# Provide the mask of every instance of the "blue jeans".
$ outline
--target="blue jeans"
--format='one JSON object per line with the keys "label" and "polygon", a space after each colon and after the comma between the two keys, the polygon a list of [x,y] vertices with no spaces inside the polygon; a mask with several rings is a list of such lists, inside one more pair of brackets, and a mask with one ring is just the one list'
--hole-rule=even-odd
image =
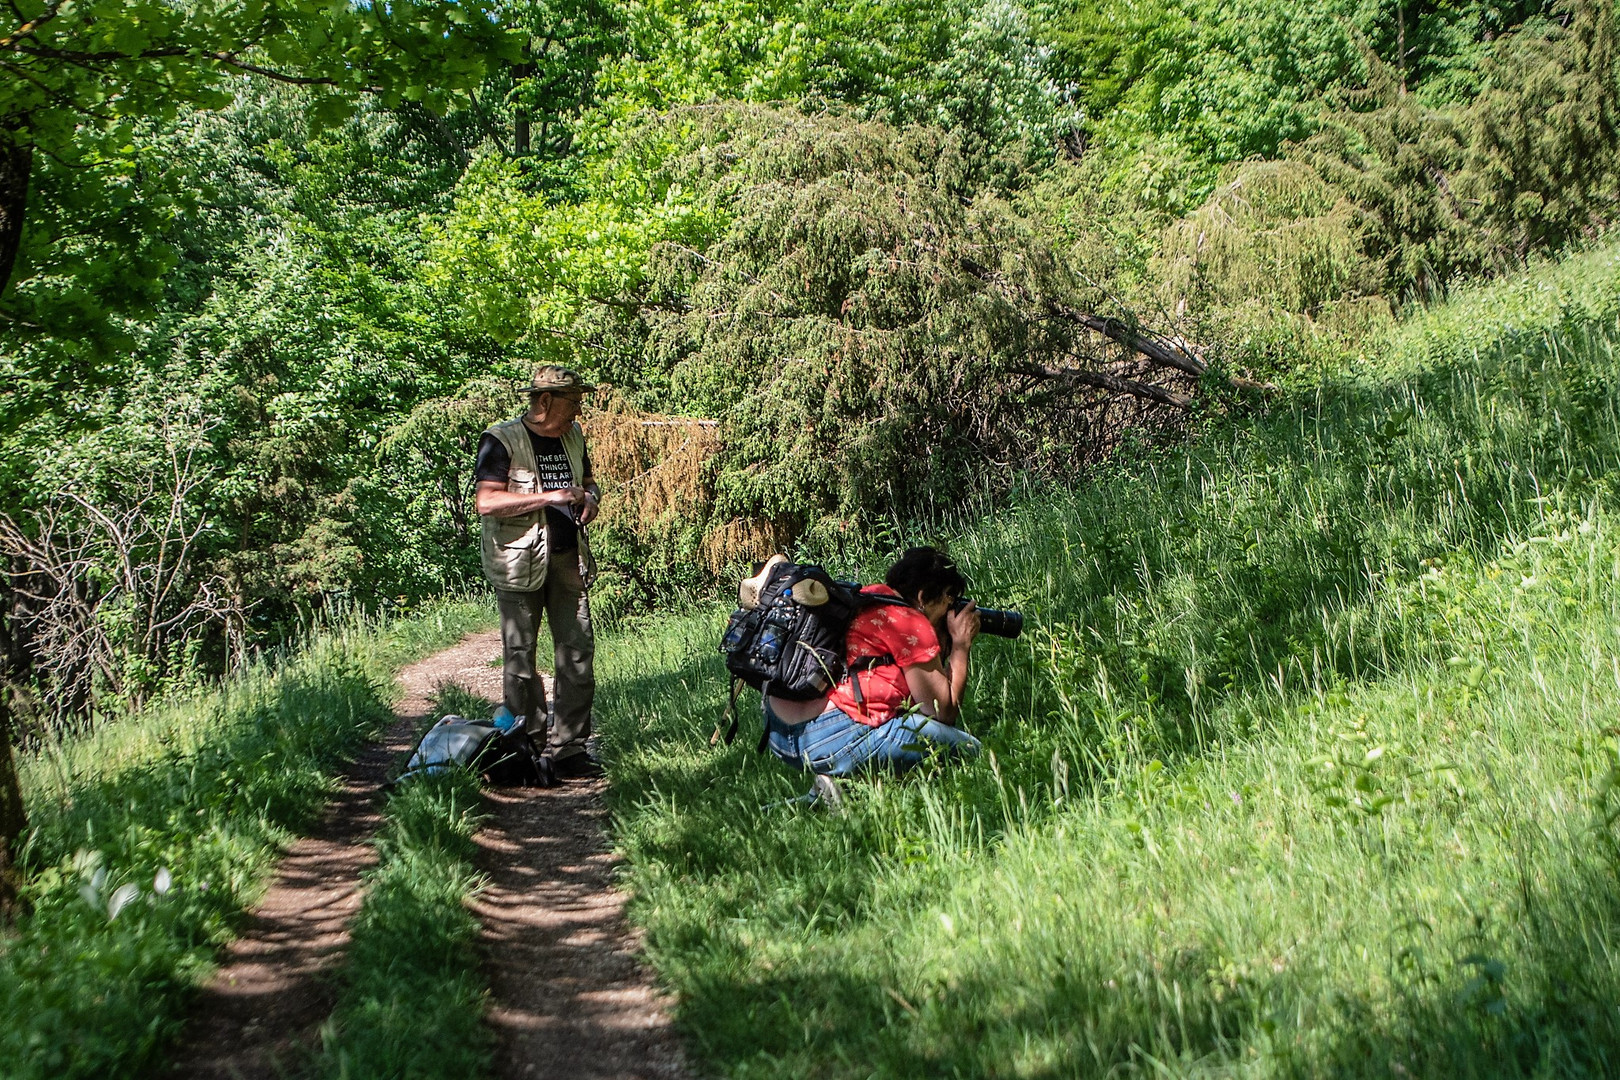
{"label": "blue jeans", "polygon": [[782,761],[817,774],[845,777],[865,769],[889,768],[900,773],[920,763],[933,748],[975,757],[981,743],[969,733],[915,712],[903,714],[875,728],[861,723],[831,705],[820,715],[799,725],[789,725],[777,716],[766,701],[764,711],[770,751]]}

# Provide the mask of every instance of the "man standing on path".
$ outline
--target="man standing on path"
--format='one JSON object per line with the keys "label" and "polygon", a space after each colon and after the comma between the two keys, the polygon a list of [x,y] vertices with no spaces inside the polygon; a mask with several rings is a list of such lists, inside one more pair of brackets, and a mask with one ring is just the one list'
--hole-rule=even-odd
{"label": "man standing on path", "polygon": [[[594,641],[587,592],[596,572],[584,529],[599,513],[600,493],[593,480],[583,432],[577,421],[585,394],[595,389],[571,369],[546,364],[535,369],[530,386],[518,392],[528,396],[528,410],[522,417],[490,427],[481,438],[477,454],[475,507],[482,520],[481,554],[484,572],[497,591],[503,642],[503,697],[508,710],[528,718],[529,731],[546,734],[547,752],[559,778],[600,777],[602,768],[585,750],[592,727]],[[538,628],[543,615],[549,626],[555,654],[554,703],[548,725],[545,691],[535,667]]]}

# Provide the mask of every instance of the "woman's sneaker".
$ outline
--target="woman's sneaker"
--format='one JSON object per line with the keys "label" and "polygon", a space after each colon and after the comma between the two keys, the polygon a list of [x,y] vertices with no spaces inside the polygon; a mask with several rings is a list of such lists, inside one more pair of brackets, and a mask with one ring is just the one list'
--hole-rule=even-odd
{"label": "woman's sneaker", "polygon": [[836,780],[832,777],[824,774],[817,774],[810,793],[812,805],[820,805],[829,812],[835,813],[841,810],[843,805],[842,795]]}

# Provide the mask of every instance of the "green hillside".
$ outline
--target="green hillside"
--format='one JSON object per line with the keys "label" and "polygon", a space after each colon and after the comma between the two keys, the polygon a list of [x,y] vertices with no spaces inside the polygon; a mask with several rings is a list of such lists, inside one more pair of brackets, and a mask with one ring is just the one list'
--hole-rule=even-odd
{"label": "green hillside", "polygon": [[980,599],[1026,610],[1032,629],[1013,643],[981,638],[965,725],[986,740],[984,760],[848,785],[844,814],[766,806],[802,792],[807,780],[752,752],[750,736],[716,752],[707,743],[724,704],[718,609],[652,622],[607,649],[616,810],[652,957],[680,994],[679,1014],[702,1054],[727,1076],[1107,1075],[1604,1076],[1618,1067],[1617,871],[1620,548],[1612,513],[1620,471],[1613,248],[1458,298],[1406,325],[1375,350],[1379,373],[1333,379],[1253,420],[1218,421],[1192,444],[1121,463],[1064,494],[1032,494],[1011,507],[987,507],[947,533]]}

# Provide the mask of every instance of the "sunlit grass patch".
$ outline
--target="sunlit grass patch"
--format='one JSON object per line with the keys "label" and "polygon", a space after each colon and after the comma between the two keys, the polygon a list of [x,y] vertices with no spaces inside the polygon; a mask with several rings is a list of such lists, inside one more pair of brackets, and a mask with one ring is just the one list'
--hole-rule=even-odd
{"label": "sunlit grass patch", "polygon": [[[338,1004],[323,1031],[322,1050],[313,1070],[317,1075],[359,1080],[367,1078],[466,1078],[488,1074],[493,1051],[493,1036],[483,1021],[487,994],[477,920],[466,905],[483,880],[473,866],[476,849],[473,838],[484,819],[478,776],[460,769],[440,774],[416,776],[391,792],[384,811],[385,825],[376,840],[380,863],[365,875],[365,898],[354,924]],[[445,714],[488,716],[492,704],[456,683],[438,686],[428,724]]]}
{"label": "sunlit grass patch", "polygon": [[1504,279],[1455,289],[1448,302],[1419,311],[1383,338],[1370,339],[1377,347],[1366,360],[1364,370],[1401,376],[1432,367],[1471,363],[1506,348],[1516,351],[1551,335],[1614,322],[1620,315],[1620,245],[1607,243],[1556,262],[1539,260],[1524,272]]}
{"label": "sunlit grass patch", "polygon": [[478,777],[459,771],[413,779],[389,798],[385,830],[378,842],[381,864],[365,876],[366,897],[355,923],[338,1006],[323,1033],[323,1049],[315,1070],[318,1075],[351,1078],[412,1076],[462,1078],[487,1074],[493,1050],[491,1033],[483,1022],[487,983],[483,975],[478,923],[465,904],[482,880],[473,867],[473,836],[482,818]]}

